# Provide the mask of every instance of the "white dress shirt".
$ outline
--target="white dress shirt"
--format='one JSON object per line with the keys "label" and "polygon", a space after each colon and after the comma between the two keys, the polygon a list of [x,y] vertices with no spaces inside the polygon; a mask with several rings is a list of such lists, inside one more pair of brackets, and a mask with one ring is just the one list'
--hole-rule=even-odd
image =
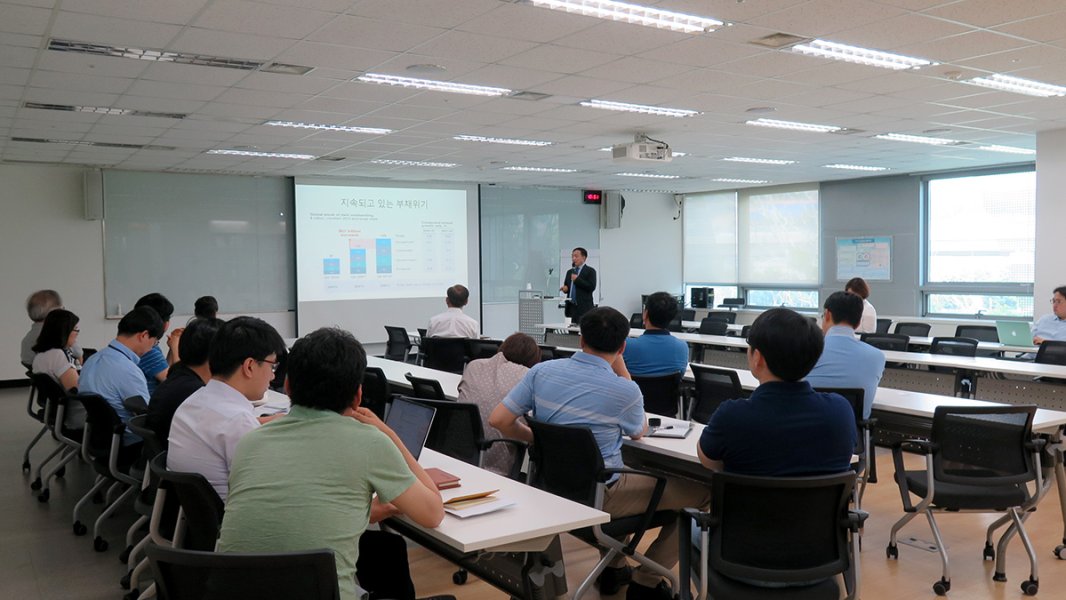
{"label": "white dress shirt", "polygon": [[480,334],[478,322],[474,319],[464,314],[460,308],[449,307],[446,311],[431,317],[427,331],[427,337],[472,338],[478,338]]}
{"label": "white dress shirt", "polygon": [[877,314],[875,309],[871,303],[867,300],[863,298],[863,306],[864,306],[859,327],[855,329],[856,333],[872,333],[876,332],[877,324]]}
{"label": "white dress shirt", "polygon": [[229,473],[237,444],[244,435],[260,426],[254,414],[251,402],[241,393],[222,381],[212,379],[206,385],[189,396],[175,412],[170,430],[167,468],[174,471],[200,473],[208,480],[224,502],[227,498]]}

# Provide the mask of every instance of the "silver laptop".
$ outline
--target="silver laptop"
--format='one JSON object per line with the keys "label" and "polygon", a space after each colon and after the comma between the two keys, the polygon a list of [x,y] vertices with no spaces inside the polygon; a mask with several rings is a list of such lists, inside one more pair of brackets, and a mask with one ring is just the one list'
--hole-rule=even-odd
{"label": "silver laptop", "polygon": [[1012,321],[996,321],[996,326],[999,342],[1003,344],[1020,345],[1027,346],[1032,344],[1032,338],[1030,324],[1026,322]]}
{"label": "silver laptop", "polygon": [[436,409],[403,397],[396,396],[393,400],[384,423],[395,432],[414,458],[418,459],[429,433],[435,415]]}

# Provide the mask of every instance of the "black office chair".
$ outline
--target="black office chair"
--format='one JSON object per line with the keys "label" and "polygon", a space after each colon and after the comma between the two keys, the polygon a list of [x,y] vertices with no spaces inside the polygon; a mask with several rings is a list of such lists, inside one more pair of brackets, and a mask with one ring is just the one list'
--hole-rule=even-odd
{"label": "black office chair", "polygon": [[501,474],[517,481],[521,481],[521,468],[524,461],[527,444],[521,441],[505,438],[486,438],[478,406],[474,404],[439,400],[407,398],[436,409],[432,424],[425,443],[425,447],[468,463],[480,467],[486,451],[498,444],[508,447],[511,466],[507,471]]}
{"label": "black office chair", "polygon": [[705,335],[727,335],[729,322],[721,319],[711,317],[707,317],[701,321],[698,333]]}
{"label": "black office chair", "polygon": [[[529,425],[533,433],[533,444],[530,449],[531,464],[530,485],[570,500],[601,510],[606,483],[613,475],[624,473],[655,478],[656,484],[647,507],[641,514],[614,518],[608,523],[571,531],[575,537],[606,552],[573,595],[573,600],[580,600],[607,565],[619,554],[623,554],[669,580],[673,589],[678,589],[677,580],[672,571],[650,560],[636,549],[647,530],[674,521],[678,516],[672,511],[657,511],[666,483],[665,477],[631,469],[605,468],[601,452],[594,436],[589,428],[544,423],[529,419]],[[627,544],[618,540],[625,536],[631,536]]]}
{"label": "black office chair", "polygon": [[875,333],[888,333],[892,323],[892,319],[882,318],[878,318],[876,320],[876,324]]}
{"label": "black office chair", "polygon": [[404,327],[390,326],[385,325],[387,336],[386,350],[384,356],[387,359],[402,362],[415,362],[417,355],[412,355],[411,352],[413,345]]}
{"label": "black office chair", "polygon": [[858,435],[854,453],[859,460],[851,465],[858,477],[858,488],[855,498],[855,509],[862,509],[862,500],[868,483],[876,483],[876,458],[872,442],[877,420],[872,418],[868,419],[863,418],[865,389],[859,388],[841,388],[819,387],[815,391],[827,393],[835,393],[845,398],[852,408],[855,416],[856,428]]}
{"label": "black office chair", "polygon": [[465,352],[468,362],[480,359],[490,358],[496,354],[503,342],[502,340],[486,339],[477,339],[471,338],[465,340],[466,345]]}
{"label": "black office chair", "polygon": [[562,359],[569,358],[576,354],[577,350],[566,349],[562,348],[556,348],[554,353],[556,359]]}
{"label": "black office chair", "polygon": [[667,326],[667,330],[673,332],[683,332],[684,328],[682,324],[682,319],[680,315],[679,315],[669,322]]}
{"label": "black office chair", "polygon": [[[958,325],[955,332],[955,337],[970,338],[986,342],[999,343],[998,329],[994,326]],[[988,357],[1001,357],[1003,353],[997,350],[984,350],[978,349],[974,355]]]}
{"label": "black office chair", "polygon": [[[1043,484],[1040,455],[1045,441],[1033,436],[1032,424],[1037,407],[1033,405],[972,407],[938,406],[935,410],[930,440],[909,440],[898,442],[892,446],[893,459],[905,515],[892,526],[886,553],[889,559],[898,559],[897,534],[902,527],[919,514],[927,516],[939,552],[943,568],[942,578],[932,586],[936,594],[944,595],[951,587],[946,548],[934,517],[934,512],[980,511],[985,512],[1006,512],[1006,516],[988,527],[983,555],[986,560],[996,559],[994,581],[1005,581],[1006,544],[1015,533],[1020,536],[1030,560],[1031,571],[1029,579],[1020,585],[1026,595],[1036,595],[1038,588],[1036,556],[1024,527],[1024,518],[1037,502]],[[906,470],[902,455],[904,451],[922,454],[926,456],[926,469]],[[1011,522],[1011,527],[1000,537],[996,549],[992,545],[992,534],[1004,522]],[[916,506],[912,504],[910,494],[922,498]]]}
{"label": "black office chair", "polygon": [[[978,341],[972,338],[959,338],[933,337],[929,353],[935,354],[970,357],[976,356]],[[969,398],[974,398],[976,393],[977,371],[962,369],[955,369],[930,366],[929,371],[936,371],[951,372],[955,374],[954,395],[958,397]]]}
{"label": "black office chair", "polygon": [[737,313],[733,311],[708,311],[706,318],[709,319],[722,320],[729,324],[735,324],[736,322]]}
{"label": "black office chair", "polygon": [[740,336],[745,339],[747,339],[750,332],[751,326],[749,325],[744,325],[742,328]]}
{"label": "black office chair", "polygon": [[204,476],[198,473],[177,472],[167,469],[159,474],[161,481],[166,484],[180,506],[182,519],[173,539],[174,547],[209,552],[214,550],[219,536],[224,513],[224,505],[217,493]]}
{"label": "black office chair", "polygon": [[643,318],[642,313],[632,313],[630,320],[630,328],[641,329],[644,327],[643,322]]}
{"label": "black office chair", "polygon": [[[44,503],[50,499],[50,483],[53,477],[62,477],[65,473],[66,465],[78,456],[81,446],[80,440],[83,434],[81,429],[75,430],[67,427],[68,401],[66,391],[47,374],[34,374],[31,378],[32,394],[36,402],[42,405],[41,415],[44,428],[58,444],[35,468],[34,477],[30,485],[31,489],[38,492],[38,501]],[[57,458],[58,462],[45,472],[43,468]]]}
{"label": "black office chair", "polygon": [[[42,425],[24,450],[22,468],[25,473],[29,473],[31,469],[30,456],[31,451],[41,439],[45,436],[48,431],[48,427],[45,423],[45,399],[37,400],[37,388],[33,385],[31,380],[31,385],[29,389],[26,412],[29,416]],[[30,366],[24,364],[26,371],[26,376],[32,379],[33,375]]]}
{"label": "black office chair", "polygon": [[159,600],[289,600],[297,598],[304,600],[340,600],[334,551],[326,549],[287,553],[267,554],[219,553],[168,548],[152,544],[146,549],[156,581]]}
{"label": "black office chair", "polygon": [[550,345],[538,344],[540,351],[541,355],[540,362],[546,362],[544,361],[554,360],[556,357],[556,347]]}
{"label": "black office chair", "polygon": [[1036,355],[1035,362],[1041,364],[1066,365],[1066,341],[1056,341],[1048,340],[1040,344]]}
{"label": "black office chair", "polygon": [[270,389],[284,393],[284,386],[287,374],[288,351],[283,351],[276,355],[276,360],[274,376],[269,386]]}
{"label": "black office chair", "polygon": [[680,405],[680,383],[683,373],[674,373],[660,376],[632,376],[632,380],[637,384],[643,394],[644,411],[651,413],[676,418],[681,414]]}
{"label": "black office chair", "polygon": [[694,397],[687,416],[689,420],[706,424],[722,402],[730,399],[741,398],[746,396],[736,372],[730,369],[725,369],[696,364],[691,364],[691,368],[693,373],[695,385]]}
{"label": "black office chair", "polygon": [[440,382],[434,379],[422,378],[414,376],[410,373],[406,373],[405,377],[411,385],[414,397],[422,399],[435,400],[447,400]]}
{"label": "black office chair", "polygon": [[683,309],[679,309],[678,314],[682,321],[696,321],[696,311],[693,309]]}
{"label": "black office chair", "polygon": [[893,333],[915,337],[928,337],[931,327],[928,323],[906,322],[897,322]]}
{"label": "black office chair", "polygon": [[861,333],[860,340],[877,348],[883,350],[904,352],[908,351],[910,337],[908,335],[887,333]]}
{"label": "black office chair", "polygon": [[[127,572],[120,582],[123,589],[132,589],[128,596],[135,598],[139,595],[136,588],[140,573],[136,568],[140,566],[142,571],[148,568],[147,558],[141,559],[144,549],[151,540],[151,534],[143,535],[134,546],[134,540],[143,527],[149,523],[154,510],[155,500],[159,485],[159,478],[153,474],[150,468],[146,467],[144,471],[140,491],[135,497],[133,503],[134,510],[140,517],[127,529],[126,548],[120,556],[119,560],[127,563]],[[152,459],[164,452],[164,445],[154,430],[146,425],[147,415],[138,415],[128,419],[127,428],[143,439],[142,460],[148,466]]]}
{"label": "black office chair", "polygon": [[361,406],[368,408],[381,419],[385,418],[387,405],[392,396],[391,387],[383,370],[376,367],[366,367],[362,383],[362,401]]}
{"label": "black office chair", "polygon": [[462,374],[467,360],[466,347],[467,339],[459,338],[427,337],[422,340],[423,366],[430,368],[458,374]]}
{"label": "black office chair", "polygon": [[[811,477],[757,477],[717,472],[711,481],[712,498],[709,513],[687,508],[682,514],[680,568],[681,577],[680,596],[682,600],[691,600],[692,555],[691,522],[695,522],[701,534],[700,538],[698,598],[706,598],[708,591],[716,598],[735,600],[801,599],[818,600],[839,600],[840,592],[836,577],[842,574],[849,599],[857,597],[859,578],[857,535],[867,517],[867,513],[847,508],[854,491],[855,473],[845,473]],[[766,582],[780,587],[756,586],[743,580]]]}

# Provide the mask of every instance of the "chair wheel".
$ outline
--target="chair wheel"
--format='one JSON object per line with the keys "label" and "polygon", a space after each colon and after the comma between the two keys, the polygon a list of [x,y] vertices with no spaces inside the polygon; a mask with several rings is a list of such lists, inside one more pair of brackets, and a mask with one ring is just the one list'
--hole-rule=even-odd
{"label": "chair wheel", "polygon": [[73,531],[74,535],[79,536],[84,536],[87,532],[87,527],[79,521],[76,521],[73,525]]}
{"label": "chair wheel", "polygon": [[94,540],[93,545],[95,552],[106,552],[109,546],[108,542],[101,537],[97,536]]}
{"label": "chair wheel", "polygon": [[124,563],[128,562],[129,556],[133,549],[133,546],[127,546],[122,552],[119,556],[119,562]]}
{"label": "chair wheel", "polygon": [[55,473],[55,477],[60,478],[64,477],[65,473],[65,465],[64,467],[60,467]]}
{"label": "chair wheel", "polygon": [[35,491],[40,490],[42,487],[42,481],[39,476],[30,484],[30,488]]}
{"label": "chair wheel", "polygon": [[452,576],[452,580],[454,584],[458,585],[462,585],[466,583],[468,579],[468,573],[465,569],[454,572]]}
{"label": "chair wheel", "polygon": [[944,596],[950,589],[950,580],[943,579],[933,584],[933,591],[939,596]]}
{"label": "chair wheel", "polygon": [[898,559],[899,554],[897,546],[893,544],[889,544],[886,548],[886,557],[889,559]]}
{"label": "chair wheel", "polygon": [[24,461],[22,464],[22,471],[27,472],[31,470],[31,465],[28,461]]}
{"label": "chair wheel", "polygon": [[995,551],[993,547],[990,543],[986,542],[983,552],[983,559],[990,561],[995,559]]}
{"label": "chair wheel", "polygon": [[1006,582],[1007,580],[1005,573],[1001,572],[995,572],[993,575],[993,580],[999,582]]}
{"label": "chair wheel", "polygon": [[132,571],[128,571],[120,580],[120,586],[124,589],[130,589]]}
{"label": "chair wheel", "polygon": [[1057,558],[1061,560],[1066,560],[1066,543],[1058,546],[1054,549],[1054,553]]}
{"label": "chair wheel", "polygon": [[1039,585],[1037,580],[1030,579],[1021,583],[1021,589],[1025,595],[1029,596],[1033,596],[1037,594]]}
{"label": "chair wheel", "polygon": [[40,503],[48,503],[50,496],[50,489],[45,489],[39,494],[37,498]]}
{"label": "chair wheel", "polygon": [[128,593],[123,596],[123,600],[137,600],[140,595],[140,591],[136,588],[132,588]]}

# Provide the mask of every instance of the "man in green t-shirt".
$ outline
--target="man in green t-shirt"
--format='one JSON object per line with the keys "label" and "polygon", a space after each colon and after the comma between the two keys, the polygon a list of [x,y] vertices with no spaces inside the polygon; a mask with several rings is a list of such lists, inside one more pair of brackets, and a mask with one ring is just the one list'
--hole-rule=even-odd
{"label": "man in green t-shirt", "polygon": [[238,444],[229,479],[229,493],[218,549],[222,552],[284,552],[326,548],[334,550],[342,600],[357,600],[356,568],[360,538],[369,523],[399,512],[425,527],[436,527],[444,519],[443,503],[434,483],[392,431],[368,409],[360,408],[362,379],[366,364],[366,352],[349,332],[324,327],[297,341],[289,354],[286,390],[294,404],[289,414],[245,435]]}

